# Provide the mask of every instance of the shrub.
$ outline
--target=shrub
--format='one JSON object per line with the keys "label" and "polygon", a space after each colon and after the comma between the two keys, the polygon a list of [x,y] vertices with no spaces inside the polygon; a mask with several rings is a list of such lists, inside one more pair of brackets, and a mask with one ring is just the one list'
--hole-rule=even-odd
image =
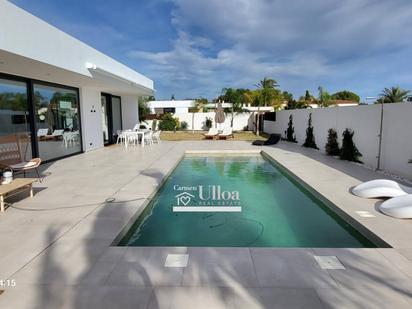
{"label": "shrub", "polygon": [[153,119],[152,124],[152,131],[155,131],[157,127],[157,119]]}
{"label": "shrub", "polygon": [[332,99],[337,100],[348,100],[356,102],[360,102],[360,97],[356,94],[352,92],[345,90],[344,91],[340,91],[335,93],[331,96]]}
{"label": "shrub", "polygon": [[182,121],[180,124],[180,129],[183,130],[187,130],[188,128],[188,123],[186,121]]}
{"label": "shrub", "polygon": [[306,137],[305,141],[303,145],[305,147],[317,149],[319,149],[316,144],[314,135],[313,130],[314,129],[312,125],[312,113],[310,113],[309,116],[308,122],[308,126],[306,130]]}
{"label": "shrub", "polygon": [[357,148],[353,141],[354,132],[350,129],[346,128],[342,135],[343,137],[342,143],[342,147],[340,151],[340,157],[342,160],[346,160],[351,161],[362,163],[359,159],[362,155]]}
{"label": "shrub", "polygon": [[173,131],[177,129],[179,125],[178,120],[175,118],[173,118],[172,114],[168,113],[165,113],[161,118],[159,122],[159,129],[163,131]]}
{"label": "shrub", "polygon": [[338,143],[337,136],[337,132],[332,128],[331,127],[328,131],[327,144],[326,142],[325,149],[326,153],[331,156],[338,156],[340,153],[339,145]]}
{"label": "shrub", "polygon": [[212,118],[206,117],[206,119],[204,123],[205,127],[208,129],[210,129],[212,127],[213,123]]}
{"label": "shrub", "polygon": [[296,136],[294,134],[293,119],[293,115],[290,115],[289,118],[288,127],[286,131],[285,130],[286,135],[286,139],[287,141],[297,143]]}

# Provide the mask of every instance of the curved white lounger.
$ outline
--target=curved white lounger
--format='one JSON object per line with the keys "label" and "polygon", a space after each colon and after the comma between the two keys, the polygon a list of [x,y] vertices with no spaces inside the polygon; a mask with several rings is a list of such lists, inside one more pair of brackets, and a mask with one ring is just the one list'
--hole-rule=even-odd
{"label": "curved white lounger", "polygon": [[352,189],[352,193],[357,196],[364,198],[369,198],[390,197],[396,197],[408,194],[412,194],[412,188],[400,184],[395,181],[391,180],[383,179],[376,179],[378,180],[373,180],[365,182],[359,185]]}
{"label": "curved white lounger", "polygon": [[397,218],[405,219],[410,218],[412,218],[412,194],[407,194],[409,195],[405,195],[397,197],[392,198],[382,203],[379,207],[379,208],[384,214]]}

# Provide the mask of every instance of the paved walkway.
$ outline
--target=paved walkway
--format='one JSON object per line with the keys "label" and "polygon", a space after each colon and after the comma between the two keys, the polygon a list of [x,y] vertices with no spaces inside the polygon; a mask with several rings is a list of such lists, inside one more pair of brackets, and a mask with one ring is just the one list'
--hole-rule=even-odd
{"label": "paved walkway", "polygon": [[[357,165],[327,157],[317,152],[283,142],[276,147],[262,147],[263,150],[339,207],[340,211],[380,237],[395,248],[376,249],[260,248],[165,248],[110,247],[111,243],[136,212],[141,211],[144,202],[187,150],[242,150],[255,149],[245,142],[219,141],[202,141],[198,142],[166,142],[152,147],[124,149],[114,146],[58,161],[43,167],[44,182],[36,185],[35,198],[18,200],[0,216],[0,279],[14,279],[18,286],[7,288],[0,296],[0,308],[263,308],[410,308],[412,304],[412,221],[386,217],[375,210],[377,200],[365,200],[352,196],[347,190],[360,182],[382,176]],[[189,254],[189,265],[185,268],[164,268],[165,257],[170,253]],[[336,256],[346,269],[322,269],[314,258],[315,255]],[[356,211],[369,211],[374,217],[365,218],[357,215]]]}

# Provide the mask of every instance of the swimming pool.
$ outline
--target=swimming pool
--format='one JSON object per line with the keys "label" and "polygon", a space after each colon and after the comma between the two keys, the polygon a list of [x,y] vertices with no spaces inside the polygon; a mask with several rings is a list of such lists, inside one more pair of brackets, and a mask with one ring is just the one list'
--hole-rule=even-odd
{"label": "swimming pool", "polygon": [[375,247],[377,246],[332,211],[281,168],[259,154],[235,155],[211,155],[186,155],[180,162],[120,242],[119,246],[153,246],[236,247]]}

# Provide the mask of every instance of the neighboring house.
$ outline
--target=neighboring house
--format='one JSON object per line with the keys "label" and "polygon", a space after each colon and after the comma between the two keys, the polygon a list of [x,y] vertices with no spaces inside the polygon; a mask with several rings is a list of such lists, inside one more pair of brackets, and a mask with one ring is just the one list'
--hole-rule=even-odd
{"label": "neighboring house", "polygon": [[167,113],[188,113],[190,108],[194,106],[194,100],[167,100],[163,101],[149,101],[147,104],[152,114],[161,115]]}
{"label": "neighboring house", "polygon": [[349,106],[355,106],[359,105],[359,103],[354,101],[344,100],[330,100],[330,103],[333,105],[342,107]]}
{"label": "neighboring house", "polygon": [[[154,86],[152,80],[111,58],[7,1],[0,1],[0,114],[2,118],[0,129],[0,136],[11,135],[21,132],[31,135],[30,156],[38,156],[45,160],[51,160],[102,147],[106,144],[113,143],[118,130],[132,128],[138,121],[138,96],[154,95]],[[46,138],[36,138],[39,129],[48,130]],[[54,131],[66,133],[59,138],[51,136]]]}

